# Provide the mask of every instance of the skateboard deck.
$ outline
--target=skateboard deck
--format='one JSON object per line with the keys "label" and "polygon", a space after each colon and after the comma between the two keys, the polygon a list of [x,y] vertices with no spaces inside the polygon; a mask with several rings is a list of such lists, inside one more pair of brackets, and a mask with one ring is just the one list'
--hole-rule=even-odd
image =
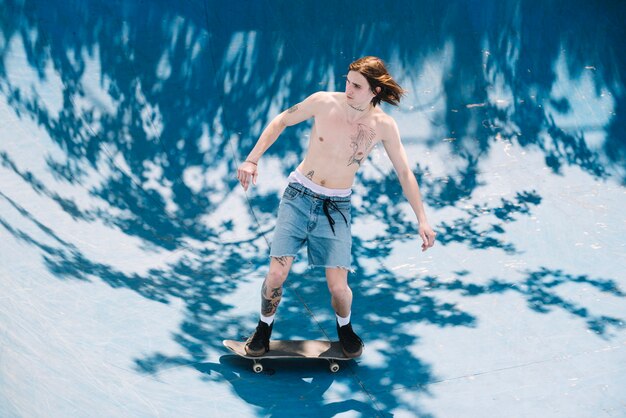
{"label": "skateboard deck", "polygon": [[270,341],[270,350],[262,356],[254,357],[247,354],[245,350],[245,342],[230,340],[224,340],[223,345],[237,355],[244,358],[253,360],[253,368],[254,372],[259,373],[264,370],[260,360],[271,359],[321,359],[329,361],[329,368],[332,373],[336,372],[340,369],[337,361],[351,360],[344,355],[340,343],[336,341],[306,340],[278,340]]}

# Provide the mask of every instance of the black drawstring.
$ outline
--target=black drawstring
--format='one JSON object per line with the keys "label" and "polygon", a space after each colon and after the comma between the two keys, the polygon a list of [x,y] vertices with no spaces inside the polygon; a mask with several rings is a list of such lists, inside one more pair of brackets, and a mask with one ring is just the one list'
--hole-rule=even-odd
{"label": "black drawstring", "polygon": [[309,193],[305,190],[301,190],[298,188],[288,185],[288,186],[306,195],[319,199],[323,200],[323,210],[329,222],[329,224],[334,235],[336,235],[334,228],[335,221],[330,214],[328,207],[329,205],[333,209],[339,212],[343,218],[346,225],[348,224],[347,219],[343,213],[339,208],[336,203],[336,202],[327,197],[322,199],[322,198],[315,194]]}
{"label": "black drawstring", "polygon": [[329,198],[324,198],[323,201],[323,210],[329,222],[332,231],[335,236],[335,232],[334,227],[335,222],[330,213],[328,208],[329,206],[333,209],[339,212],[343,218],[347,226],[347,220],[344,214],[343,214],[339,208],[336,203]]}

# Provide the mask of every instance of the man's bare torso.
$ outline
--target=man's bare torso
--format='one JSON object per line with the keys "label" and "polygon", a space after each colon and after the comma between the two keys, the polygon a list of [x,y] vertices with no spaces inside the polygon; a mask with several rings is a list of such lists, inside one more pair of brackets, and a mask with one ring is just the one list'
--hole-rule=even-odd
{"label": "man's bare torso", "polygon": [[319,104],[315,112],[314,123],[311,131],[308,150],[304,159],[298,167],[298,171],[309,178],[315,183],[328,188],[341,189],[351,188],[357,171],[377,143],[381,141],[388,127],[390,117],[383,112],[378,106],[364,111],[362,116],[357,115],[357,119],[351,121],[348,112],[344,93],[323,93]]}

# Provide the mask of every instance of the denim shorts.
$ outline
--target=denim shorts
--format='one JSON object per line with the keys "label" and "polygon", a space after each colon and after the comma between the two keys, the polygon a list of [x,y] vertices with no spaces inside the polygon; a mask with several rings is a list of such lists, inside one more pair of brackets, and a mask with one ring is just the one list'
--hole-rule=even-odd
{"label": "denim shorts", "polygon": [[306,243],[309,267],[322,267],[351,269],[351,248],[352,244],[351,229],[351,197],[330,197],[316,193],[298,183],[289,183],[283,194],[279,207],[277,221],[271,245],[270,257],[295,256]]}

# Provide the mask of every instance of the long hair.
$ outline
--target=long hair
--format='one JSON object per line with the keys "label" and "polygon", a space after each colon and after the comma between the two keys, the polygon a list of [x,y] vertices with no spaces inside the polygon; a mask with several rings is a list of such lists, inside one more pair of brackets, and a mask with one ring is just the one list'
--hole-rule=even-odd
{"label": "long hair", "polygon": [[[372,56],[365,56],[351,63],[348,70],[359,72],[367,79],[371,90],[377,95],[371,101],[374,107],[382,101],[386,102],[395,106],[399,104],[401,98],[406,92],[390,75],[384,63],[380,58]],[[378,94],[376,90],[379,86],[381,90]]]}

